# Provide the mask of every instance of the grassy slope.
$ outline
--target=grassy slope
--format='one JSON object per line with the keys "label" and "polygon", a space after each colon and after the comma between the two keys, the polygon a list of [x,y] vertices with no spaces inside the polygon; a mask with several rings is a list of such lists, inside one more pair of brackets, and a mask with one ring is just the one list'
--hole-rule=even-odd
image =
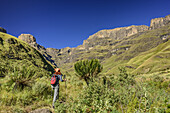
{"label": "grassy slope", "polygon": [[170,69],[170,40],[167,42],[159,45],[159,46],[148,51],[143,53],[136,57],[132,59],[127,63],[130,65],[135,65],[136,67],[136,69],[132,72],[135,73],[151,73],[159,71],[162,71]]}
{"label": "grassy slope", "polygon": [[5,33],[1,33],[0,31],[0,60],[4,62],[10,62],[12,64],[16,64],[20,65],[24,64],[28,65],[32,65],[36,68],[42,68],[44,70],[52,71],[53,69],[53,67],[48,63],[47,62],[44,58],[37,50],[30,46],[25,42],[15,37]]}
{"label": "grassy slope", "polygon": [[[166,70],[169,66],[170,68],[169,58],[170,60],[169,53],[169,41],[165,43],[162,44],[162,41],[161,36],[166,35],[168,35],[170,30],[170,25],[168,25],[161,28],[149,31],[146,32],[140,35],[138,34],[134,35],[123,40],[119,43],[113,46],[112,49],[116,49],[118,48],[117,54],[114,55],[109,58],[105,59],[102,63],[104,67],[102,73],[103,74],[116,74],[119,72],[117,68],[123,66],[131,68],[127,68],[128,71],[140,74],[141,73],[151,73],[163,70]],[[73,67],[74,63],[69,63],[62,66],[62,70],[67,71],[70,73],[74,73],[74,69]],[[78,59],[86,59],[91,56],[95,56],[99,54],[96,54],[95,49],[89,53],[82,53],[80,58]],[[96,51],[104,48],[103,47],[102,45],[100,48],[96,46]],[[120,49],[125,47],[130,47],[129,50],[121,50],[123,49]],[[120,52],[124,52],[120,54],[119,55]]]}
{"label": "grassy slope", "polygon": [[[51,94],[50,77],[47,77],[52,70],[53,72],[53,68],[44,58],[38,51],[29,45],[25,42],[15,37],[5,33],[0,33],[0,76],[4,76],[5,77],[0,77],[0,96],[1,94],[0,100],[3,99],[0,103],[1,107],[0,108],[0,112],[13,112],[16,110],[30,111],[37,108],[43,108],[44,106],[53,111],[50,107],[51,107],[52,98],[50,94]],[[4,83],[5,84],[9,81],[9,77],[11,73],[13,73],[15,67],[23,67],[21,66],[25,65],[29,67],[32,66],[31,70],[35,70],[37,78],[32,77],[30,81],[32,81],[33,82],[29,88],[27,86],[24,90],[20,91],[14,91],[16,92],[6,90]],[[67,94],[73,98],[77,98],[78,93],[80,88],[78,88],[82,86],[82,81],[80,81],[77,77],[73,77],[71,72],[70,74],[71,75],[67,74]],[[65,89],[65,85],[64,83],[60,83],[61,88],[60,89],[60,100],[65,97],[66,92]],[[62,69],[61,68],[63,75],[67,73]],[[27,105],[23,105],[24,101],[26,101]],[[41,82],[40,79],[44,79]],[[44,93],[48,92],[48,94],[44,94]],[[42,78],[38,76],[43,76]],[[34,89],[37,88],[36,90]]]}
{"label": "grassy slope", "polygon": [[[42,57],[42,55],[33,48],[31,47],[26,43],[17,39],[17,38],[11,36],[7,34],[1,33],[0,32],[0,36],[3,40],[3,43],[2,45],[0,40],[0,55],[6,56],[4,57],[0,57],[2,62],[3,58],[4,59],[10,60],[10,62],[15,63],[21,63],[19,64],[27,63],[36,67],[37,67],[38,64],[38,68],[46,69],[46,62],[44,63],[42,63],[43,59],[41,59]],[[107,59],[103,62],[104,68],[103,73],[118,73],[117,68],[117,67],[131,65],[137,68],[138,67],[141,65],[145,64],[145,61],[154,56],[156,51],[157,51],[158,56],[159,55],[163,53],[168,53],[169,55],[169,41],[167,42],[162,44],[155,48],[150,50],[147,52],[142,53],[135,57],[130,60],[117,60],[119,57],[112,56],[111,58]],[[69,63],[71,64],[64,65],[61,70],[65,75],[66,71],[68,71],[67,78],[68,82],[67,83],[67,87],[68,101],[70,97],[76,98],[79,96],[78,95],[82,89],[84,83],[74,76],[74,72],[73,67],[71,68],[69,67],[73,66],[73,63]],[[39,98],[38,102],[28,106],[27,107],[23,106],[22,107],[25,109],[40,108],[38,107],[45,106],[50,106],[52,100],[48,99],[42,100],[37,96],[38,100]],[[5,41],[8,39],[11,39],[10,38],[17,40],[18,43],[11,46],[13,44],[9,44]],[[63,94],[66,94],[64,85],[66,84],[61,83],[61,88],[62,98],[66,96]],[[12,48],[13,53],[17,52],[16,56],[12,56],[12,53],[5,53],[5,51],[9,52],[10,51],[10,47]],[[20,45],[20,44],[24,46],[24,48],[17,50],[13,49],[16,47]],[[11,55],[11,59],[6,57],[7,54]],[[135,71],[137,70],[131,69],[128,70],[131,71]],[[9,109],[13,110],[13,107],[9,107]],[[165,61],[167,61],[168,58],[165,57]],[[8,109],[5,105],[4,109]],[[148,56],[147,58],[142,57],[144,56]],[[156,62],[157,59],[152,59]],[[29,52],[24,52],[27,50],[29,50]],[[20,93],[16,95],[22,95]],[[21,106],[18,106],[19,109]],[[163,54],[163,56],[167,56],[165,55]],[[84,57],[88,57],[88,54],[87,56]],[[144,65],[147,66],[148,64]],[[117,47],[119,46],[120,47],[118,44]],[[137,47],[135,44],[134,47],[136,46]],[[93,55],[92,52],[91,55]],[[31,54],[32,56],[29,55]],[[18,60],[16,59],[19,58]],[[30,95],[32,94],[27,94]],[[3,106],[2,109],[3,111]],[[17,55],[18,53],[18,57]]]}
{"label": "grassy slope", "polygon": [[[170,67],[169,58],[170,60],[169,51],[170,53],[169,46],[169,41],[165,43],[161,44],[161,36],[166,35],[168,35],[170,30],[170,26],[166,26],[161,28],[149,31],[140,35],[136,37],[135,36],[135,35],[124,40],[116,45],[115,44],[115,48],[120,48],[125,46],[129,46],[130,47],[129,50],[122,50],[120,49],[116,52],[118,53],[121,51],[123,51],[123,53],[119,55],[114,55],[111,57],[102,62],[102,63],[104,67],[103,73],[106,74],[113,74],[111,73],[117,74],[118,72],[118,67],[124,66],[128,67],[130,67],[126,69],[130,72],[139,73],[152,73],[158,71],[165,70]],[[160,44],[158,47],[156,46],[159,44]],[[170,38],[170,37],[166,37],[169,38]]]}
{"label": "grassy slope", "polygon": [[[162,37],[165,35],[167,35],[169,36],[170,30],[170,25],[166,25],[166,26],[156,29],[147,31],[142,33],[139,33],[129,37],[119,40],[119,42],[114,45],[110,46],[96,46],[88,52],[77,52],[78,60],[86,59],[95,57],[96,58],[105,57],[107,53],[106,51],[102,52],[102,50],[112,50],[110,51],[116,50],[114,55],[113,55],[109,58],[101,59],[102,63],[104,67],[102,74],[116,74],[120,71],[118,71],[118,67],[124,66],[126,67],[130,67],[126,69],[130,72],[133,72],[143,73],[141,69],[141,72],[140,72],[139,67],[137,70],[136,68],[140,66],[142,64],[135,63],[127,63],[131,60],[131,62],[133,61],[132,59],[136,59],[137,60],[143,58],[144,55],[145,57],[145,59],[138,61],[145,62],[143,61],[147,60],[147,55],[149,58],[149,54],[155,54],[154,52],[152,53],[147,53],[147,51],[149,51],[154,48],[163,43]],[[61,66],[62,70],[67,71],[71,73],[74,73],[74,67],[73,69],[74,62],[70,62],[72,63],[66,63]],[[150,73],[154,72],[159,71],[158,67],[162,70],[170,66],[166,63],[163,63],[162,66],[158,65],[153,68],[151,72],[151,70],[145,73]],[[157,64],[154,63],[157,62],[158,58],[154,58],[153,64],[152,66],[152,62],[151,61],[149,66],[148,64],[144,65],[144,68],[150,68]],[[167,54],[166,52],[162,51],[162,56],[166,56]],[[168,61],[168,58],[170,57],[165,57],[164,60],[164,62]],[[127,50],[124,48],[128,48],[128,50]],[[170,37],[168,37],[166,38],[170,38]],[[167,46],[169,45],[164,45]]]}
{"label": "grassy slope", "polygon": [[[50,99],[52,99],[50,97],[49,100],[44,101],[44,98],[48,98],[45,94],[46,93],[50,94],[49,92],[51,91],[51,87],[49,83],[50,77],[49,77],[51,73],[53,70],[53,68],[50,63],[48,63],[40,53],[35,49],[29,45],[25,42],[15,37],[5,33],[0,33],[0,96],[0,103],[1,107],[0,108],[0,112],[22,112],[22,110],[29,112],[33,109],[40,107],[38,106],[43,106],[47,105],[47,104]],[[19,77],[24,81],[28,83],[28,88],[26,85],[23,90],[16,90],[11,91],[10,88],[14,88],[15,89],[14,84],[15,86],[18,82],[17,81],[13,82],[11,86],[8,86],[8,84],[12,78],[14,79]],[[28,74],[33,75],[32,77],[28,79],[25,75],[30,75]],[[17,68],[21,69],[20,71],[16,71],[15,69],[19,69]],[[24,74],[22,73],[27,72]],[[12,77],[15,76],[14,78]]]}

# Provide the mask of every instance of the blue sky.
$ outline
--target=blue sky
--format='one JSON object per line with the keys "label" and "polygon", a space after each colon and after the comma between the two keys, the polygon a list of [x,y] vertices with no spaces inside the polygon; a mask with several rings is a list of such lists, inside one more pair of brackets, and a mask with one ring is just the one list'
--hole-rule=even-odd
{"label": "blue sky", "polygon": [[23,33],[31,34],[37,39],[37,43],[47,48],[51,47],[59,49],[66,47],[76,47],[81,44],[91,35],[102,29],[112,29],[117,27],[121,27],[133,25],[150,25],[150,21],[152,18],[163,17],[170,14],[170,0],[0,0],[1,7],[0,10],[0,26],[6,29],[8,33],[12,35],[17,37]]}

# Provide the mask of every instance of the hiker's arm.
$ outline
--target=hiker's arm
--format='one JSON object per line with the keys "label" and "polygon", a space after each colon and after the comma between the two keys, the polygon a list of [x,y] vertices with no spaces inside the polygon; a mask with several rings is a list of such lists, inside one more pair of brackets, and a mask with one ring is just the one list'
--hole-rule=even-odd
{"label": "hiker's arm", "polygon": [[62,75],[59,76],[61,82],[64,82],[63,78],[62,80]]}
{"label": "hiker's arm", "polygon": [[63,75],[60,75],[60,81],[63,82],[67,80],[65,78],[63,81],[62,76]]}

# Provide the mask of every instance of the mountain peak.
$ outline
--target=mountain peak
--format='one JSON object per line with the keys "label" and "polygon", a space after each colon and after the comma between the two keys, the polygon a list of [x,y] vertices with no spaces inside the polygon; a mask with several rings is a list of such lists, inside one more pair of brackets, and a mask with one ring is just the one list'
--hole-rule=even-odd
{"label": "mountain peak", "polygon": [[55,62],[51,59],[52,57],[46,53],[46,48],[36,43],[36,39],[33,35],[29,34],[22,34],[17,38],[20,39],[26,42],[31,46],[33,47],[41,53],[46,59],[47,60],[50,62],[52,62],[50,63],[57,67],[57,63],[56,65]]}
{"label": "mountain peak", "polygon": [[28,43],[28,44],[35,43],[36,43],[36,40],[34,36],[30,34],[21,34],[18,38]]}
{"label": "mountain peak", "polygon": [[156,18],[152,19],[150,25],[150,29],[154,29],[159,28],[166,25],[170,23],[170,15],[168,15],[164,17]]}

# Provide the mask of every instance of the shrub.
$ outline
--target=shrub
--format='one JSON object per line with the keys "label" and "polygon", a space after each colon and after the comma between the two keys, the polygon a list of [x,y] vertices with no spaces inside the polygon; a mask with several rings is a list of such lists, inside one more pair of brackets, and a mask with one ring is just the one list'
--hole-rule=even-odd
{"label": "shrub", "polygon": [[14,70],[11,72],[9,72],[9,79],[6,83],[7,89],[12,90],[22,90],[26,87],[30,87],[32,85],[30,84],[34,82],[34,79],[31,78],[35,75],[35,72],[32,67],[20,66],[22,67],[14,67]]}
{"label": "shrub", "polygon": [[33,94],[40,97],[46,97],[46,99],[49,95],[50,97],[51,92],[52,88],[51,90],[50,81],[49,83],[50,79],[46,77],[41,77],[43,78],[38,78],[32,88]]}
{"label": "shrub", "polygon": [[79,77],[84,79],[87,85],[89,85],[89,81],[93,81],[94,78],[101,72],[103,68],[100,63],[97,59],[91,59],[93,60],[88,61],[90,60],[85,60],[79,61],[74,64],[74,68],[76,72]]}

